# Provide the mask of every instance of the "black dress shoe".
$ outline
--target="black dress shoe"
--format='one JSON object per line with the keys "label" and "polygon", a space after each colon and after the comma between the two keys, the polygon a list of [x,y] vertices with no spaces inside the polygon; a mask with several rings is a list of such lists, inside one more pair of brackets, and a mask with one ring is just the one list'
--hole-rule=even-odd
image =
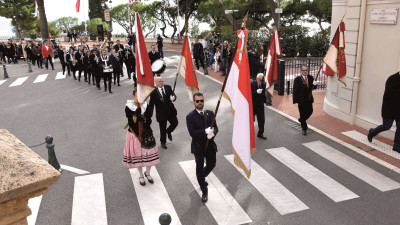
{"label": "black dress shoe", "polygon": [[174,140],[172,139],[172,135],[171,132],[167,132],[167,136],[170,141]]}
{"label": "black dress shoe", "polygon": [[114,93],[111,91],[109,91],[109,93]]}
{"label": "black dress shoe", "polygon": [[121,86],[119,83],[117,86]]}
{"label": "black dress shoe", "polygon": [[165,149],[167,149],[167,147],[165,143],[161,143],[161,147]]}
{"label": "black dress shoe", "polygon": [[393,148],[393,151],[400,153],[400,148]]}
{"label": "black dress shoe", "polygon": [[148,179],[149,183],[153,184],[154,182],[154,181],[151,177],[149,178],[150,175],[147,175],[146,172],[144,174],[147,179]]}
{"label": "black dress shoe", "polygon": [[302,135],[306,136],[307,134],[306,130],[302,130]]}
{"label": "black dress shoe", "polygon": [[263,135],[257,135],[257,137],[265,140],[268,138]]}
{"label": "black dress shoe", "polygon": [[372,142],[372,138],[373,138],[371,134],[371,130],[373,129],[369,129],[369,134],[368,132],[367,138],[369,142]]}
{"label": "black dress shoe", "polygon": [[[145,183],[144,178],[145,177],[139,177],[139,179],[140,185],[145,186]],[[143,181],[142,183],[141,178],[143,179]]]}
{"label": "black dress shoe", "polygon": [[208,194],[207,193],[203,193],[201,199],[203,203],[206,203],[208,200]]}

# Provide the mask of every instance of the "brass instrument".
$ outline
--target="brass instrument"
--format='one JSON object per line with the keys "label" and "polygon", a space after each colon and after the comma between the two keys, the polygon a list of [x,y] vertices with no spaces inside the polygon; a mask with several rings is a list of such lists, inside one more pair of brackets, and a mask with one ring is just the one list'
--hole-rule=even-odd
{"label": "brass instrument", "polygon": [[75,54],[73,54],[73,59],[72,66],[75,66],[76,64]]}
{"label": "brass instrument", "polygon": [[106,38],[105,38],[103,43],[100,47],[101,49],[105,47],[104,46],[108,43],[108,39]]}

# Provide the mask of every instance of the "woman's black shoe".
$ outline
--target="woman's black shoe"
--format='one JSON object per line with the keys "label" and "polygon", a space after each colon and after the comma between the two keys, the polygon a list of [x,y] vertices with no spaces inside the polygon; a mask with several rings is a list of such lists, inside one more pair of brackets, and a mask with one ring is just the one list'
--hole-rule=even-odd
{"label": "woman's black shoe", "polygon": [[[146,174],[146,172],[144,173],[145,177],[148,179],[149,183],[153,184],[154,183],[154,180],[150,176],[151,176]],[[150,177],[150,178],[149,177]],[[151,178],[151,179],[150,179]]]}
{"label": "woman's black shoe", "polygon": [[[144,178],[145,177],[139,177],[139,179],[140,185],[145,186],[145,183]],[[141,178],[143,179],[143,181],[142,183]]]}

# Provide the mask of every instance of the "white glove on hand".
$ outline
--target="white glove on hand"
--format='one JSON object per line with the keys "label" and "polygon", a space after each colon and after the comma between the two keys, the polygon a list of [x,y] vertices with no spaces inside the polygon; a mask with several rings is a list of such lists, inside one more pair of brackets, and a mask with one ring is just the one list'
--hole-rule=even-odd
{"label": "white glove on hand", "polygon": [[207,137],[209,139],[211,139],[215,136],[214,133],[210,133],[212,134],[208,134]]}
{"label": "white glove on hand", "polygon": [[170,99],[172,102],[174,99],[174,98],[171,94]]}
{"label": "white glove on hand", "polygon": [[205,133],[208,135],[213,133],[213,128],[209,127],[205,129]]}
{"label": "white glove on hand", "polygon": [[262,89],[257,89],[257,93],[260,94],[262,93]]}
{"label": "white glove on hand", "polygon": [[313,83],[314,86],[317,86],[318,84],[317,80],[316,82],[315,80]]}
{"label": "white glove on hand", "polygon": [[298,106],[298,103],[294,103],[295,106]]}

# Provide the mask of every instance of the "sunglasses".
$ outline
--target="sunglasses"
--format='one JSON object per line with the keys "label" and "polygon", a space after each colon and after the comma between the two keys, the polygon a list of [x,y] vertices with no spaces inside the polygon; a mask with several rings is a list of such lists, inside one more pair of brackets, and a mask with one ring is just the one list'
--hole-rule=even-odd
{"label": "sunglasses", "polygon": [[204,103],[204,100],[195,100],[196,103],[201,103],[199,102]]}

